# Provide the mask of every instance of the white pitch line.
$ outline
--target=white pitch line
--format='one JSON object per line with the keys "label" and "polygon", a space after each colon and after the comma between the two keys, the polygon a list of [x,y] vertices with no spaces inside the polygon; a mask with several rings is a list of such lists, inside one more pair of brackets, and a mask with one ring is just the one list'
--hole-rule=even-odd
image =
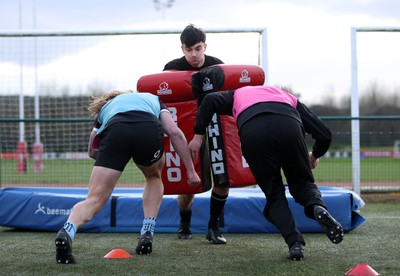
{"label": "white pitch line", "polygon": [[400,217],[398,216],[390,216],[378,217],[372,216],[374,217],[365,217],[363,218],[370,219],[400,219]]}

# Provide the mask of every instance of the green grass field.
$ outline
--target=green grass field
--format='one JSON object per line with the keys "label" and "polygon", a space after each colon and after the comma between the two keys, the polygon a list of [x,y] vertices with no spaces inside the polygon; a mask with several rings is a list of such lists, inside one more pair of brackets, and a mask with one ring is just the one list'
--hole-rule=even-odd
{"label": "green grass field", "polygon": [[[29,184],[33,183],[44,184],[67,184],[75,183],[85,185],[88,183],[93,164],[93,160],[48,160],[44,161],[43,170],[41,173],[33,173],[33,161],[29,160],[26,173],[17,173],[17,165],[15,160],[1,160],[0,184]],[[391,182],[400,183],[400,159],[390,158],[367,158],[361,160],[361,182]],[[351,182],[352,176],[352,164],[351,158],[322,158],[320,164],[313,172],[317,182]],[[140,172],[131,161],[126,168],[119,182],[122,183],[143,183],[144,179]]]}
{"label": "green grass field", "polygon": [[[395,182],[400,183],[400,159],[392,158],[365,158],[360,160],[360,174],[362,182]],[[316,181],[331,182],[342,182],[351,181],[352,177],[352,158],[321,158],[320,162],[317,168],[313,171]]]}
{"label": "green grass field", "polygon": [[[44,184],[66,184],[67,187],[70,183],[77,184],[86,185],[89,180],[94,161],[90,159],[72,160],[65,160],[58,159],[54,160],[45,160],[43,164],[43,171],[39,173],[35,173],[33,170],[33,161],[29,160],[27,164],[27,169],[26,173],[17,173],[17,164],[15,160],[1,160],[1,170],[0,183],[7,184],[29,184],[33,183]],[[132,161],[127,166],[123,174],[120,179],[120,183],[144,182],[144,178]]]}
{"label": "green grass field", "polygon": [[153,254],[145,256],[133,255],[133,259],[104,259],[103,256],[113,249],[120,248],[133,254],[137,242],[135,233],[78,233],[74,242],[74,254],[78,263],[74,265],[58,265],[55,260],[54,233],[24,231],[0,227],[0,239],[1,243],[0,258],[0,275],[297,275],[330,275],[344,275],[349,269],[358,264],[367,264],[382,275],[400,275],[400,268],[398,262],[400,256],[398,230],[400,226],[400,202],[395,203],[367,203],[360,213],[367,219],[365,223],[345,235],[345,239],[338,245],[332,244],[323,233],[304,233],[307,244],[305,248],[305,259],[298,262],[287,260],[287,248],[280,234],[224,234],[228,241],[227,245],[213,245],[206,242],[204,234],[195,234],[193,239],[188,241],[178,240],[175,234],[155,234]]}

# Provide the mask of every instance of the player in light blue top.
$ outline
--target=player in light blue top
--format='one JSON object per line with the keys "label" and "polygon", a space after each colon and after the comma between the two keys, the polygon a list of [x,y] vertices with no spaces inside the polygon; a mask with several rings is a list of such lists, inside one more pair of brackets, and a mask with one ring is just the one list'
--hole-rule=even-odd
{"label": "player in light blue top", "polygon": [[[165,162],[163,143],[163,137],[164,133],[169,136],[172,144],[186,167],[189,185],[195,185],[200,184],[200,179],[195,170],[189,151],[186,138],[173,119],[171,114],[157,96],[147,93],[138,93],[115,91],[95,98],[88,108],[92,116],[96,117],[95,125],[90,135],[87,155],[96,160],[89,182],[89,191],[86,199],[76,204],[66,222],[57,235],[55,240],[56,250],[56,262],[61,263],[76,263],[72,253],[72,242],[78,229],[87,222],[91,220],[96,213],[102,209],[109,199],[115,186],[125,167],[131,158],[142,172],[146,179],[146,183],[142,197],[144,214],[143,224],[136,250],[137,254],[150,254],[152,250],[152,245],[155,223],[163,195],[164,188],[161,177],[161,173]],[[92,145],[95,137],[100,138],[98,151],[93,150]]]}

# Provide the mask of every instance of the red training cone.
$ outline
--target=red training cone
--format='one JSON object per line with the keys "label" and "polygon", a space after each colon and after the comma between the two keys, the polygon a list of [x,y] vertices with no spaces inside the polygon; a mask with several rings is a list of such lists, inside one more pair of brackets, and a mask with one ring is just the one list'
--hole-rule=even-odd
{"label": "red training cone", "polygon": [[122,259],[123,258],[132,258],[132,254],[131,256],[129,253],[122,249],[114,249],[104,256],[104,258]]}
{"label": "red training cone", "polygon": [[352,276],[372,276],[381,275],[368,265],[366,264],[359,264],[347,271],[345,275]]}

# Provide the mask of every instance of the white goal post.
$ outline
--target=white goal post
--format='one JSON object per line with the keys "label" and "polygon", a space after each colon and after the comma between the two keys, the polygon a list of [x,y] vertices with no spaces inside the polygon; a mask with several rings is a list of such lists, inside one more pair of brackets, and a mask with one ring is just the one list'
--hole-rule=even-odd
{"label": "white goal post", "polygon": [[[6,105],[5,101],[0,105],[0,109],[18,111],[19,126],[18,135],[18,151],[21,161],[21,172],[25,171],[27,145],[33,144],[34,151],[43,152],[42,138],[43,129],[48,126],[38,121],[48,115],[51,108],[61,110],[68,107],[62,105],[61,101],[57,102],[57,107],[42,107],[42,96],[65,95],[87,95],[91,91],[97,91],[101,87],[105,89],[123,89],[136,87],[135,77],[152,73],[161,72],[165,64],[173,58],[177,58],[181,54],[179,36],[183,29],[161,29],[95,30],[78,31],[64,30],[0,30],[0,95],[18,97],[18,103]],[[220,28],[210,29],[204,28],[209,45],[207,49],[210,55],[216,56],[227,63],[243,64],[244,62],[260,65],[265,73],[265,84],[268,84],[268,77],[267,32],[266,28]],[[231,48],[237,47],[237,55],[230,55],[226,50],[227,44]],[[26,123],[30,119],[34,119],[34,135]],[[230,40],[246,42],[244,43],[227,43]],[[34,98],[33,104],[29,101]],[[39,165],[37,170],[42,171]]]}
{"label": "white goal post", "polygon": [[[357,32],[400,32],[400,27],[351,27],[351,118],[359,118],[359,98],[358,79],[357,56]],[[361,190],[360,183],[360,128],[358,119],[354,119],[351,121],[352,155],[352,163],[353,185],[353,191],[359,194]]]}

